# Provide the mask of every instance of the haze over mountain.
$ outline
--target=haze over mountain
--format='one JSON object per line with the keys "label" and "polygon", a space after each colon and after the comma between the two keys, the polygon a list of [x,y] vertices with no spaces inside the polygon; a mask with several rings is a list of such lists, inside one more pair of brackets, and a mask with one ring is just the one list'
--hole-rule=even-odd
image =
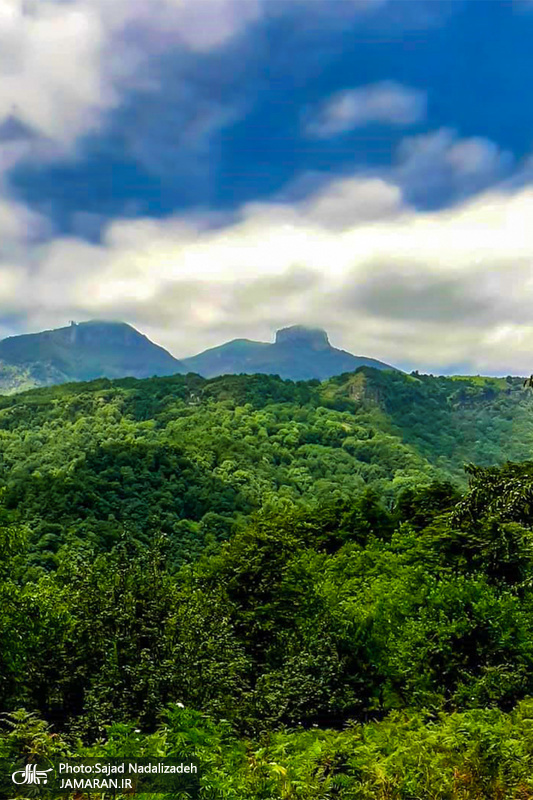
{"label": "haze over mountain", "polygon": [[110,322],[93,320],[43,332],[10,337],[0,342],[0,391],[6,393],[67,382],[92,380],[101,377],[113,378],[128,377],[140,378],[194,372],[204,377],[215,377],[223,374],[256,373],[276,374],[283,378],[295,380],[324,379],[365,366],[387,369],[394,368],[375,359],[357,356],[331,346],[325,330],[295,326],[279,330],[274,344],[241,339],[232,341],[189,358],[179,360],[131,326],[123,322]]}
{"label": "haze over mountain", "polygon": [[138,378],[176,374],[186,371],[182,364],[167,351],[126,323],[118,322],[88,321],[53,330],[7,338],[0,342],[0,390],[10,391],[67,382],[89,380],[100,377],[116,378],[132,376]]}
{"label": "haze over mountain", "polygon": [[182,359],[188,370],[208,378],[226,374],[248,374],[261,373],[276,374],[283,378],[295,380],[324,379],[346,372],[354,371],[360,366],[370,366],[380,369],[395,369],[393,367],[375,359],[362,356],[357,356],[331,346],[326,332],[321,329],[296,325],[277,331],[274,344],[242,339],[237,339],[217,347],[205,351],[191,358]]}

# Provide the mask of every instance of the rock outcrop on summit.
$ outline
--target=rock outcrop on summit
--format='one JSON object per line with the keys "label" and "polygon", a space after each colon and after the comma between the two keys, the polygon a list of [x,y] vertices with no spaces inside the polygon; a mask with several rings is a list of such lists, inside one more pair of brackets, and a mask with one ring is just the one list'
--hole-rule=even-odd
{"label": "rock outcrop on summit", "polygon": [[335,375],[353,371],[362,366],[369,366],[379,369],[394,369],[394,367],[372,358],[364,356],[356,356],[332,346],[325,330],[296,325],[276,331],[275,343],[266,343],[243,339],[237,339],[217,347],[205,351],[191,358],[187,358],[182,361],[188,370],[209,378],[225,374],[250,374],[259,373],[276,374],[285,379],[300,380],[318,379],[324,380]]}

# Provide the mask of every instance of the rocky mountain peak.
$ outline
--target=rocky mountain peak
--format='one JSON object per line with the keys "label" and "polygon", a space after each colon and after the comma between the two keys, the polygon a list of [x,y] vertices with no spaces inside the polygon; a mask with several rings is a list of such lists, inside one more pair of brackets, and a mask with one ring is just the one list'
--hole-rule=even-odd
{"label": "rocky mountain peak", "polygon": [[300,325],[290,326],[277,331],[275,341],[276,345],[289,345],[316,350],[325,350],[331,347],[326,331],[319,328],[311,328]]}

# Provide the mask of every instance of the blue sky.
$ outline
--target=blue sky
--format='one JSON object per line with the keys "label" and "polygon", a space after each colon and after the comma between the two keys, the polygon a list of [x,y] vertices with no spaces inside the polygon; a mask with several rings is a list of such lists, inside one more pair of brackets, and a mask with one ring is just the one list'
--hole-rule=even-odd
{"label": "blue sky", "polygon": [[9,0],[0,17],[0,334],[6,335],[93,317],[126,319],[181,357],[234,337],[270,339],[277,326],[301,322],[326,327],[335,345],[407,367],[434,371],[529,372],[533,328],[527,315],[532,287],[533,234],[528,234],[533,192],[533,104],[528,96],[533,70],[533,4],[527,0],[119,0]]}
{"label": "blue sky", "polygon": [[[395,165],[398,147],[406,136],[452,127],[461,138],[483,137],[520,160],[532,150],[533,104],[526,102],[532,63],[533,15],[518,3],[479,0],[443,2],[439,0],[396,0],[362,12],[351,0],[331,0],[318,11],[319,1],[283,3],[266,0],[266,17],[215,50],[200,54],[171,49],[150,66],[155,75],[154,86],[133,86],[121,96],[120,105],[107,113],[102,131],[80,138],[75,160],[19,165],[10,176],[10,184],[17,195],[37,208],[49,208],[61,229],[71,229],[76,212],[128,215],[132,207],[150,215],[164,215],[196,205],[225,210],[259,198],[267,199],[308,171],[333,173]],[[380,120],[323,139],[307,136],[301,118],[339,91],[390,80],[427,94],[427,115],[415,123],[391,126]],[[443,180],[413,200],[417,205],[435,207],[451,202],[450,189]],[[310,6],[312,17],[304,25]],[[201,142],[194,141],[197,129]]]}

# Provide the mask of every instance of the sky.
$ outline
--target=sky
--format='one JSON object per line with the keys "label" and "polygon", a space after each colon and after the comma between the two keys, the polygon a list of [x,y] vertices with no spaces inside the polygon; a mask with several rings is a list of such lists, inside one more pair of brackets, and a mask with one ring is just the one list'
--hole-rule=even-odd
{"label": "sky", "polygon": [[533,0],[0,0],[0,337],[64,326],[71,320],[103,319],[127,321],[180,358],[238,337],[271,341],[277,329],[294,323],[326,328],[332,345],[405,368],[435,373],[530,374],[533,370],[533,103],[530,93],[533,76]]}

